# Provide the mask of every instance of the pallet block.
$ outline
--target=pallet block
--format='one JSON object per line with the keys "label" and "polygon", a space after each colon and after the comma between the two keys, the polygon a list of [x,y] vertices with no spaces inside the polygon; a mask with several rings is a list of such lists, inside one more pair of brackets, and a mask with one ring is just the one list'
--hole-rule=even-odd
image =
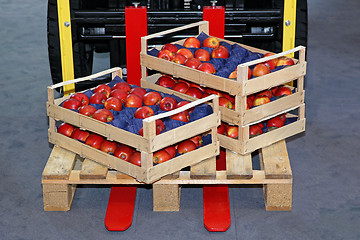
{"label": "pallet block", "polygon": [[[158,181],[152,184],[153,190],[153,211],[179,211],[180,205],[181,185],[186,184],[206,185],[223,184],[262,184],[264,188],[265,209],[273,211],[276,210],[284,210],[289,211],[292,207],[292,174],[285,141],[284,139],[267,147],[262,148],[259,152],[261,169],[257,170],[252,168],[251,155],[242,155],[229,151],[227,153],[227,170],[216,171],[213,167],[215,160],[209,159],[208,166],[195,166],[197,178],[191,177],[192,171],[181,171],[164,177]],[[144,184],[129,176],[119,172],[109,169],[105,171],[102,170],[100,175],[98,169],[103,169],[103,166],[93,162],[91,167],[87,167],[87,159],[81,159],[75,154],[62,148],[55,146],[44,169],[42,179],[44,207],[44,211],[66,211],[70,210],[77,184],[114,184],[135,185]],[[208,174],[208,169],[212,169],[210,174]],[[199,178],[199,174],[204,174]]]}

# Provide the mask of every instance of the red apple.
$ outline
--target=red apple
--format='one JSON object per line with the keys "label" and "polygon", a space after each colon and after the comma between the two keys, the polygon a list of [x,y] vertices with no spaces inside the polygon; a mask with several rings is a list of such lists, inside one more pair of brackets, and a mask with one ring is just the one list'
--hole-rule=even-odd
{"label": "red apple", "polygon": [[133,88],[130,92],[130,94],[134,94],[138,95],[142,100],[145,94],[146,94],[146,90],[144,88],[138,87],[137,88]]}
{"label": "red apple", "polygon": [[116,148],[113,155],[116,157],[121,159],[125,161],[129,161],[130,156],[133,154],[134,150],[134,149],[126,145],[123,145],[123,144]]}
{"label": "red apple", "polygon": [[250,126],[249,129],[249,135],[250,137],[254,137],[263,133],[262,128],[257,124]]}
{"label": "red apple", "polygon": [[128,160],[131,163],[140,167],[141,167],[141,153],[137,151],[136,151],[132,153]]}
{"label": "red apple", "polygon": [[238,127],[236,126],[229,126],[227,129],[227,136],[231,138],[235,138],[234,139],[238,137]]}
{"label": "red apple", "polygon": [[294,63],[293,59],[285,56],[281,57],[280,58],[279,56],[278,61],[276,66],[291,65],[294,65]]}
{"label": "red apple", "polygon": [[103,141],[105,140],[104,137],[101,136],[97,134],[93,133],[91,133],[88,137],[85,142],[85,144],[89,145],[94,148],[99,149],[100,149],[100,147]]}
{"label": "red apple", "polygon": [[[182,101],[178,103],[176,107],[177,108],[179,108],[189,103],[188,101]],[[188,111],[190,112],[188,113],[192,113],[194,109],[194,107],[187,110]]]}
{"label": "red apple", "polygon": [[201,63],[197,69],[204,72],[211,74],[215,74],[216,72],[216,70],[213,64],[209,63],[202,63],[202,65]]}
{"label": "red apple", "polygon": [[146,118],[154,115],[154,111],[149,107],[147,106],[143,106],[139,108],[135,111],[134,116],[135,118],[140,119],[144,119]]}
{"label": "red apple", "polygon": [[163,87],[170,88],[172,88],[175,84],[175,80],[172,78],[166,75],[161,76],[157,81],[157,84]]}
{"label": "red apple", "polygon": [[280,87],[276,90],[275,95],[276,97],[280,97],[286,95],[291,95],[292,93],[291,89],[285,86],[282,86]]}
{"label": "red apple", "polygon": [[118,145],[117,143],[112,141],[106,140],[105,140],[101,143],[100,150],[106,153],[113,154],[116,149]]}
{"label": "red apple", "polygon": [[187,59],[190,58],[194,57],[192,52],[188,49],[184,48],[180,49],[177,51],[177,55],[178,54],[184,55]]}
{"label": "red apple", "polygon": [[143,100],[144,105],[155,105],[159,104],[162,98],[163,97],[159,94],[161,93],[155,92],[149,92],[145,94]]}
{"label": "red apple", "polygon": [[190,37],[188,38],[184,41],[183,46],[187,48],[199,48],[201,47],[201,43],[200,42],[197,38],[193,37]]}
{"label": "red apple", "polygon": [[67,109],[78,110],[82,105],[81,101],[78,100],[73,98],[71,98],[64,101],[62,106]]}
{"label": "red apple", "polygon": [[170,61],[173,59],[174,55],[173,53],[168,50],[164,49],[165,50],[161,50],[158,54],[157,57],[165,60]]}
{"label": "red apple", "polygon": [[186,66],[190,68],[197,69],[201,63],[201,61],[199,59],[195,58],[189,58],[185,61],[184,66]]}
{"label": "red apple", "polygon": [[190,139],[189,140],[195,143],[196,147],[199,147],[203,145],[203,139],[201,135],[198,135]]}
{"label": "red apple", "polygon": [[234,109],[235,105],[235,97],[223,92],[222,95],[225,99],[226,97],[232,104]]}
{"label": "red apple", "polygon": [[202,91],[197,88],[193,87],[191,87],[186,91],[185,95],[186,94],[193,97],[200,99],[202,97],[203,93]]}
{"label": "red apple", "polygon": [[190,116],[188,111],[186,109],[185,111],[178,113],[174,115],[170,116],[171,119],[180,121],[185,122],[189,122],[190,120]]}
{"label": "red apple", "polygon": [[190,83],[190,86],[188,87],[193,87],[197,88],[203,92],[205,91],[205,88],[204,88],[199,85],[194,83]]}
{"label": "red apple", "polygon": [[177,82],[172,88],[172,90],[177,91],[182,93],[186,93],[189,88],[189,85],[187,83],[181,82]]}
{"label": "red apple", "polygon": [[103,122],[111,122],[113,119],[114,118],[112,113],[107,109],[101,109],[97,110],[93,115],[93,118]]}
{"label": "red apple", "polygon": [[[143,127],[139,130],[138,134],[142,136],[143,136]],[[156,128],[156,135],[159,135],[161,132],[159,128]]]}
{"label": "red apple", "polygon": [[71,136],[71,138],[76,139],[80,141],[85,142],[88,137],[90,134],[89,132],[78,129],[80,128],[75,128],[72,133]]}
{"label": "red apple", "polygon": [[209,36],[211,37],[206,38],[203,42],[203,47],[215,48],[219,47],[219,40],[215,37]]}
{"label": "red apple", "polygon": [[204,49],[198,49],[197,51],[196,49],[194,56],[195,54],[195,58],[199,59],[201,61],[209,61],[210,59],[210,55],[208,51]]}
{"label": "red apple", "polygon": [[168,43],[164,45],[161,49],[162,50],[168,50],[173,53],[176,53],[178,50],[177,46],[171,43]]}
{"label": "red apple", "polygon": [[286,113],[284,113],[280,115],[279,116],[284,123],[285,123],[287,118],[286,117]]}
{"label": "red apple", "polygon": [[122,104],[121,100],[117,99],[119,98],[114,97],[110,97],[105,101],[104,105],[105,109],[117,111],[121,111],[122,109]]}
{"label": "red apple", "polygon": [[255,78],[256,77],[262,76],[271,72],[269,67],[266,65],[262,63],[257,64],[253,69],[252,74]]}
{"label": "red apple", "polygon": [[193,141],[189,140],[186,140],[178,144],[177,151],[179,154],[183,154],[194,150],[197,148],[195,143]]}
{"label": "red apple", "polygon": [[256,96],[266,96],[270,98],[273,97],[272,91],[270,90],[264,90],[264,91],[257,93]]}
{"label": "red apple", "polygon": [[[264,63],[266,65],[272,70],[273,69],[277,66],[278,59],[276,58],[271,60],[270,60]],[[263,56],[266,57],[271,56],[276,54],[273,53],[267,53]]]}
{"label": "red apple", "polygon": [[172,110],[176,108],[177,102],[174,98],[170,97],[165,97],[160,101],[159,105],[160,109],[164,111],[168,111]]}
{"label": "red apple", "polygon": [[165,125],[162,120],[158,119],[156,121],[156,129],[160,131],[160,132],[164,130],[165,130]]}
{"label": "red apple", "polygon": [[284,126],[284,122],[280,116],[277,116],[268,120],[266,125],[269,131]]}
{"label": "red apple", "polygon": [[129,94],[125,100],[125,107],[133,107],[138,108],[142,106],[142,101],[141,97],[137,96],[139,95],[133,94]]}
{"label": "red apple", "polygon": [[184,64],[187,58],[187,57],[181,54],[178,53],[177,52],[171,61],[176,63],[179,64]]}
{"label": "red apple", "polygon": [[164,149],[164,150],[170,154],[171,158],[175,157],[176,155],[176,150],[175,146],[170,146]]}
{"label": "red apple", "polygon": [[210,94],[214,94],[220,97],[222,97],[222,95],[219,91],[212,89],[209,88],[205,89],[205,92]]}
{"label": "red apple", "polygon": [[62,134],[68,137],[71,137],[72,134],[75,128],[75,127],[71,125],[66,123],[63,123],[58,127],[57,132]]}
{"label": "red apple", "polygon": [[177,79],[177,83],[178,82],[186,83],[188,86],[189,88],[191,84],[189,84],[191,83],[186,80],[179,78],[181,79]]}
{"label": "red apple", "polygon": [[[228,78],[233,79],[237,78],[237,69],[235,69],[229,76]],[[248,69],[248,79],[250,79],[252,75],[251,69],[249,67]]]}
{"label": "red apple", "polygon": [[159,164],[167,161],[171,159],[171,158],[170,154],[166,151],[165,150],[161,150],[156,152],[153,154],[153,163],[155,164]]}
{"label": "red apple", "polygon": [[228,125],[226,123],[222,122],[221,121],[221,125],[217,128],[217,132],[218,134],[227,135],[227,131]]}
{"label": "red apple", "polygon": [[265,96],[256,96],[253,101],[253,106],[257,106],[265,104],[271,101],[269,97]]}
{"label": "red apple", "polygon": [[220,97],[219,100],[219,105],[224,107],[227,108],[232,109],[233,107],[233,105],[230,100],[224,97]]}
{"label": "red apple", "polygon": [[128,93],[121,89],[115,89],[111,91],[110,96],[110,97],[114,97],[118,98],[121,102],[125,102],[125,100],[128,95]]}
{"label": "red apple", "polygon": [[69,98],[73,98],[76,99],[80,101],[82,105],[88,105],[89,103],[89,99],[86,94],[78,92],[79,93],[75,93]]}
{"label": "red apple", "polygon": [[90,103],[93,104],[104,104],[104,102],[105,102],[107,98],[105,94],[97,92],[97,93],[92,94],[90,98]]}
{"label": "red apple", "polygon": [[127,93],[129,93],[131,90],[131,86],[126,82],[119,82],[121,83],[116,83],[112,88],[112,90],[119,89],[120,89],[126,92]]}
{"label": "red apple", "polygon": [[92,117],[93,115],[97,110],[94,106],[90,105],[84,105],[79,108],[79,113],[85,115],[89,117]]}
{"label": "red apple", "polygon": [[96,87],[95,88],[93,91],[95,93],[100,93],[105,94],[107,98],[110,96],[110,93],[112,89],[107,85],[105,84],[101,84]]}
{"label": "red apple", "polygon": [[201,98],[203,98],[207,97],[211,95],[210,93],[204,92]]}
{"label": "red apple", "polygon": [[226,47],[225,47],[221,45],[221,46],[218,47],[212,50],[211,55],[212,58],[222,58],[224,59],[229,57],[229,52]]}
{"label": "red apple", "polygon": [[274,97],[275,95],[275,94],[278,88],[278,86],[274,86],[276,87],[273,87],[270,89],[273,95]]}

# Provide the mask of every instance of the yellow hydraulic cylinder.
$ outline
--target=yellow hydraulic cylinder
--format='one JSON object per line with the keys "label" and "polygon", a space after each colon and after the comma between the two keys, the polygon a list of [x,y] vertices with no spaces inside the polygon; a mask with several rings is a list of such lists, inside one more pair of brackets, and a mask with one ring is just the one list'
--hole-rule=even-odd
{"label": "yellow hydraulic cylinder", "polygon": [[[70,6],[70,0],[57,0],[58,19],[59,29],[59,34],[61,57],[62,75],[63,81],[71,80],[74,79],[74,74],[73,53],[72,38],[71,29]],[[70,84],[63,87],[64,95],[67,95],[75,91],[75,84]]]}

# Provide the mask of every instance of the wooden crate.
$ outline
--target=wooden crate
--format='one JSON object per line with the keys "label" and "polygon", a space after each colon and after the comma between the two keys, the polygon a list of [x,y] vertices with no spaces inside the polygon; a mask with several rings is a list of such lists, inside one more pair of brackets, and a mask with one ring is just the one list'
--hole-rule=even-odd
{"label": "wooden crate", "polygon": [[[198,165],[198,175],[214,175],[215,170],[215,159],[219,152],[219,144],[217,136],[217,127],[220,123],[220,113],[218,107],[218,98],[213,96],[190,103],[180,108],[145,119],[143,121],[144,136],[140,136],[94,119],[59,106],[69,96],[56,99],[54,97],[54,89],[61,86],[81,81],[88,80],[111,73],[113,77],[121,74],[121,68],[114,68],[109,70],[83,78],[73,80],[53,85],[48,88],[48,92],[47,113],[49,117],[49,142],[66,149],[104,165],[111,169],[115,169],[135,178],[139,181],[147,183],[151,183],[166,175],[176,172],[187,166]],[[141,168],[135,165],[98,150],[76,140],[67,137],[57,132],[56,125],[56,121],[60,121],[65,122],[101,135],[110,140],[125,144],[135,148],[141,152]],[[172,115],[204,103],[210,103],[213,107],[213,113],[203,118],[160,134],[156,136],[156,130],[155,121]],[[181,155],[163,163],[154,166],[152,161],[154,152],[194,136],[209,132],[211,135],[211,143],[186,154]]]}
{"label": "wooden crate", "polygon": [[[292,209],[292,174],[285,141],[282,140],[267,147],[262,148],[259,152],[259,157],[261,169],[257,170],[253,169],[251,155],[243,156],[227,150],[227,170],[221,171],[216,171],[215,178],[210,177],[204,177],[200,179],[191,177],[193,173],[191,169],[186,171],[180,171],[180,174],[176,176],[167,176],[152,184],[153,192],[153,207],[154,211],[179,211],[180,203],[181,185],[188,184],[194,185],[205,184],[228,184],[232,185],[247,184],[263,184],[265,205],[266,210],[283,210],[288,211]],[[139,182],[134,178],[114,170],[111,170],[104,166],[86,158],[82,158],[78,155],[70,151],[55,145],[45,167],[42,176],[44,211],[66,211],[70,210],[77,184],[113,184],[138,185],[144,184]]]}
{"label": "wooden crate", "polygon": [[[235,109],[233,110],[220,106],[221,116],[222,121],[239,126],[239,139],[232,139],[223,135],[219,136],[220,142],[223,147],[242,154],[248,154],[258,149],[306,130],[305,129],[305,107],[304,98],[305,94],[304,87],[304,76],[306,72],[305,47],[300,46],[288,51],[271,56],[244,63],[237,66],[237,79],[233,80],[213,75],[172,62],[148,55],[148,51],[147,40],[186,29],[195,27],[199,27],[199,33],[202,32],[208,34],[208,22],[204,21],[198,23],[192,24],[143,37],[142,40],[141,63],[142,67],[142,86],[152,88],[162,92],[174,94],[188,100],[194,100],[195,98],[171,90],[154,84],[159,76],[158,74],[147,76],[148,69],[154,70],[191,81],[200,85],[228,93],[235,96]],[[294,95],[287,96],[257,107],[246,110],[247,96],[279,85],[291,82],[296,80],[297,85]],[[249,126],[266,120],[280,114],[289,112],[295,110],[297,111],[297,121],[279,129],[261,135],[250,139],[249,134]],[[293,59],[296,64],[260,77],[248,79],[248,67],[263,62],[293,53],[299,52],[299,59]],[[238,44],[243,47],[254,52],[267,53],[267,51],[250,47],[242,44]],[[218,39],[232,44],[237,44],[229,41],[222,39]],[[174,42],[182,45],[184,40]]]}

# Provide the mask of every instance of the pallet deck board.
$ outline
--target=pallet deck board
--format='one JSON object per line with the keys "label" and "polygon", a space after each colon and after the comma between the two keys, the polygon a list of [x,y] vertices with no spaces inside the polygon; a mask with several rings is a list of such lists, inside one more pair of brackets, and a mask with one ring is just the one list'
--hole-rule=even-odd
{"label": "pallet deck board", "polygon": [[108,169],[108,168],[89,159],[85,158],[82,164],[82,167],[80,173],[80,179],[105,179],[107,175]]}
{"label": "pallet deck board", "polygon": [[287,179],[292,178],[292,173],[288,156],[288,154],[285,141],[283,140],[271,145],[272,146],[265,147],[261,149],[263,165],[264,172],[267,179],[277,179],[282,178]]}
{"label": "pallet deck board", "polygon": [[75,158],[76,154],[63,148],[62,148],[55,146],[53,150],[43,171],[43,179],[68,179],[71,171],[73,168],[75,164]]}

